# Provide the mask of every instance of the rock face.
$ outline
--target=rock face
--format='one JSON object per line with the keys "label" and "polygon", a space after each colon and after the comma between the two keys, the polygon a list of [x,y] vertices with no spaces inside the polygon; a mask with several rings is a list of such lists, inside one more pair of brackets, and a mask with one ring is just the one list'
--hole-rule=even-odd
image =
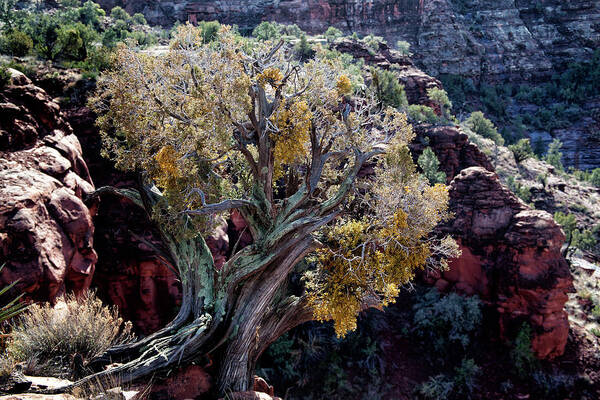
{"label": "rock face", "polygon": [[0,264],[6,264],[0,276],[0,286],[19,280],[17,290],[25,293],[34,300],[54,300],[66,290],[73,290],[77,295],[89,288],[97,258],[93,245],[94,228],[90,212],[81,199],[95,189],[83,157],[79,142],[61,113],[57,103],[21,73],[12,70],[12,83],[0,91]]}
{"label": "rock face", "polygon": [[551,358],[562,354],[568,338],[569,325],[564,305],[568,298],[566,293],[572,288],[572,278],[567,264],[560,251],[564,238],[563,232],[546,211],[532,210],[501,184],[497,175],[480,167],[471,167],[461,171],[450,183],[450,207],[456,218],[441,229],[458,240],[463,253],[459,259],[451,261],[449,270],[435,278],[435,285],[442,290],[454,290],[471,295],[477,294],[497,311],[501,335],[513,336],[523,322],[529,323],[533,330],[532,347],[539,358]]}
{"label": "rock face", "polygon": [[383,36],[393,43],[400,39],[410,42],[414,53],[427,72],[432,74],[447,73],[474,76],[496,76],[521,78],[549,72],[556,64],[575,59],[582,60],[600,45],[600,5],[597,1],[581,0],[562,1],[558,0],[396,0],[254,0],[250,1],[234,0],[99,0],[100,4],[107,10],[116,5],[124,6],[130,13],[143,12],[151,23],[169,24],[177,20],[217,20],[230,24],[237,24],[242,31],[251,29],[264,20],[273,20],[283,23],[296,23],[304,30],[314,33],[322,33],[331,25],[348,33],[355,32],[362,34],[372,33]]}

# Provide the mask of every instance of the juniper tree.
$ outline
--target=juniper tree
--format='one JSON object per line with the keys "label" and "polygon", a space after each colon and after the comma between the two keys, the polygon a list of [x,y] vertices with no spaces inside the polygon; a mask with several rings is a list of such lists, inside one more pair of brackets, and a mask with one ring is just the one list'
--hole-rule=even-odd
{"label": "juniper tree", "polygon": [[[381,307],[392,302],[403,285],[409,283],[418,269],[444,266],[446,257],[458,254],[453,240],[430,235],[435,224],[447,218],[448,193],[443,185],[431,186],[417,174],[406,145],[415,136],[404,114],[390,108],[381,109],[371,93],[354,94],[340,62],[318,58],[300,64],[289,57],[294,52],[280,43],[245,41],[224,26],[213,43],[205,44],[199,29],[183,25],[165,55],[144,54],[123,46],[117,49],[114,69],[103,74],[98,95],[92,103],[105,141],[105,149],[120,168],[139,172],[140,189],[99,188],[98,193],[109,191],[131,199],[155,218],[168,251],[159,253],[176,269],[184,292],[179,314],[167,326],[140,341],[110,349],[104,357],[124,364],[86,378],[78,384],[116,373],[125,382],[210,355],[219,368],[218,387],[222,390],[247,390],[259,355],[284,332],[308,320],[333,320],[336,333],[341,336],[355,327],[358,313],[367,307]],[[204,239],[217,215],[236,209],[244,217],[254,243],[238,250],[218,269]],[[302,273],[302,291],[289,284],[291,276]]]}

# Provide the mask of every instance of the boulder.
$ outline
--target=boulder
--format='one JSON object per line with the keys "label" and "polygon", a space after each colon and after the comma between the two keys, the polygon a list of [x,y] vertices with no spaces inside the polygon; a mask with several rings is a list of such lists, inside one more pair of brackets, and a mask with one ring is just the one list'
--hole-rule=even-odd
{"label": "boulder", "polygon": [[496,174],[481,167],[471,167],[463,170],[450,182],[450,208],[456,218],[439,227],[440,232],[450,234],[458,240],[463,254],[457,259],[450,261],[448,271],[432,279],[435,287],[480,296],[489,307],[497,312],[497,323],[502,337],[513,337],[525,321],[533,328],[532,347],[538,358],[552,358],[563,354],[567,342],[569,327],[564,305],[568,299],[567,294],[572,289],[572,277],[567,263],[560,251],[565,239],[561,229],[554,221],[551,215],[544,211],[532,210],[501,184]]}
{"label": "boulder", "polygon": [[81,199],[95,189],[83,157],[81,147],[71,128],[60,111],[58,104],[20,72],[11,70],[12,82],[0,92],[0,188],[0,264],[6,264],[0,274],[0,286],[19,280],[14,292],[25,292],[29,299],[52,302],[68,289],[80,294],[89,289],[97,258],[93,243],[94,228],[90,211]]}

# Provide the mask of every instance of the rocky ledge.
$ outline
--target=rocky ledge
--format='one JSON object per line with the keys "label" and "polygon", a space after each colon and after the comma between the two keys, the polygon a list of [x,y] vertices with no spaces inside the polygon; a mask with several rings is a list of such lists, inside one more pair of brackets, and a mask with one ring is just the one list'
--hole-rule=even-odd
{"label": "rocky ledge", "polygon": [[95,189],[83,157],[79,142],[61,113],[58,104],[20,72],[10,69],[13,81],[0,92],[0,264],[4,264],[0,279],[0,286],[18,280],[17,290],[26,292],[32,299],[53,301],[66,290],[73,290],[77,295],[89,287],[97,258],[93,245],[94,228],[89,210],[81,199]]}

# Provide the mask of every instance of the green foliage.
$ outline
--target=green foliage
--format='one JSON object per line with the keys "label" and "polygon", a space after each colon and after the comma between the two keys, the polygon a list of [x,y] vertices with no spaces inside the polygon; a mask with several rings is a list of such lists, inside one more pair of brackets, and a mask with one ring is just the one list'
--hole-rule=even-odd
{"label": "green foliage", "polygon": [[432,400],[445,400],[449,399],[452,392],[454,388],[454,382],[444,374],[440,374],[429,378],[429,380],[420,385],[418,389],[419,394],[425,399]]}
{"label": "green foliage", "polygon": [[537,365],[537,360],[534,355],[531,346],[531,327],[525,322],[521,327],[514,342],[513,347],[510,352],[510,356],[512,360],[518,375],[522,378],[526,378],[530,373],[534,371]]}
{"label": "green foliage", "polygon": [[407,115],[412,123],[424,123],[435,124],[439,123],[440,119],[432,108],[427,106],[421,105],[409,105],[407,109]]}
{"label": "green foliage", "polygon": [[380,44],[382,44],[386,43],[384,39],[382,37],[373,35],[374,34],[369,34],[362,39],[363,43],[368,47],[369,51],[371,54],[375,54],[379,50]]}
{"label": "green foliage", "polygon": [[[439,78],[453,103],[463,108],[466,108],[467,98],[475,95],[478,93],[471,78],[465,78],[459,75],[444,74],[439,76]],[[468,107],[466,111],[472,111]]]}
{"label": "green foliage", "polygon": [[88,0],[78,9],[79,15],[79,21],[84,24],[92,26],[96,29],[99,29],[100,23],[100,18],[106,15],[104,10],[96,3],[90,0]]}
{"label": "green foliage", "polygon": [[474,132],[479,135],[493,140],[496,144],[500,145],[504,145],[504,140],[497,130],[493,123],[485,117],[483,113],[479,111],[474,111],[465,122],[468,127]]}
{"label": "green foliage", "polygon": [[530,202],[532,197],[531,190],[529,187],[524,186],[519,182],[515,179],[515,177],[511,175],[506,178],[506,182],[509,189],[516,195],[526,203]]}
{"label": "green foliage", "polygon": [[448,97],[448,96],[445,90],[437,88],[431,88],[427,90],[427,94],[429,99],[437,104],[441,111],[443,118],[448,119],[448,114],[452,108],[452,104]]}
{"label": "green foliage", "polygon": [[[25,311],[28,307],[28,305],[19,301],[23,295],[22,294],[5,304],[0,305],[0,325]],[[14,280],[14,282],[5,287],[0,290],[0,298],[9,292],[19,282]],[[0,265],[0,272],[4,267],[4,265]]]}
{"label": "green foliage", "polygon": [[570,240],[572,233],[576,230],[577,226],[577,220],[573,214],[566,214],[559,211],[554,214],[554,218],[557,224],[559,224],[562,228],[568,241]]}
{"label": "green foliage", "polygon": [[139,13],[135,13],[132,17],[132,21],[137,24],[140,25],[147,25],[147,22],[143,14]]}
{"label": "green foliage", "polygon": [[406,41],[400,40],[398,40],[396,44],[397,49],[402,55],[409,56],[411,55],[410,48],[410,43]]}
{"label": "green foliage", "polygon": [[26,361],[32,362],[39,369],[35,373],[48,374],[55,374],[61,376],[70,376],[69,368],[75,355],[81,355],[85,362],[101,354],[112,345],[123,343],[131,339],[131,323],[124,324],[115,308],[106,307],[92,292],[78,301],[72,296],[67,297],[65,303],[58,307],[53,307],[49,304],[34,305],[20,318],[19,323],[14,326],[12,333],[12,339],[7,349],[7,353],[19,362]]}
{"label": "green foliage", "polygon": [[600,187],[600,168],[597,168],[593,170],[590,176],[589,181],[591,184],[597,187]]}
{"label": "green foliage", "polygon": [[116,7],[112,8],[110,14],[111,18],[115,19],[116,20],[120,20],[129,21],[131,17],[127,12],[126,10],[119,6],[114,6]]}
{"label": "green foliage", "polygon": [[[269,347],[259,361],[258,375],[266,378],[268,382],[287,394],[286,398],[291,400],[330,399],[346,399],[350,398],[375,399],[381,398],[387,389],[386,385],[382,380],[384,373],[381,347],[379,343],[371,338],[377,337],[377,331],[386,327],[381,326],[380,317],[369,312],[365,321],[361,321],[357,330],[340,340],[332,334],[331,326],[309,323],[295,329],[280,338]],[[352,371],[362,371],[357,376]]]}
{"label": "green foliage", "polygon": [[509,150],[511,150],[517,162],[518,163],[527,159],[535,157],[533,150],[531,146],[530,139],[524,139],[521,139],[516,143],[508,146]]}
{"label": "green foliage", "polygon": [[442,297],[436,289],[432,289],[418,298],[413,308],[415,312],[413,319],[413,329],[417,337],[429,344],[439,357],[445,359],[451,349],[461,348],[466,349],[471,342],[473,336],[480,327],[482,315],[481,310],[481,302],[477,296],[465,297],[452,293]]}
{"label": "green foliage", "polygon": [[270,40],[276,40],[282,36],[280,25],[274,22],[263,21],[253,30],[252,35],[256,38],[263,41]]}
{"label": "green foliage", "polygon": [[470,399],[475,392],[477,386],[476,382],[481,370],[472,359],[463,359],[460,366],[457,366],[454,370],[454,376],[449,376],[444,374],[440,374],[429,378],[429,380],[425,382],[418,387],[418,392],[423,399],[439,400],[454,399]]}
{"label": "green foliage", "polygon": [[10,81],[11,75],[6,65],[0,65],[0,89],[4,88]]}
{"label": "green foliage", "polygon": [[432,185],[439,183],[446,184],[446,175],[443,171],[439,171],[439,165],[440,163],[437,157],[430,147],[427,147],[419,157],[417,162],[419,166],[422,170],[425,177],[430,183]]}
{"label": "green foliage", "polygon": [[33,41],[31,37],[23,31],[17,30],[12,30],[0,37],[0,47],[3,53],[9,54],[15,56],[24,56],[30,53],[33,48]]}
{"label": "green foliage", "polygon": [[591,230],[587,229],[581,230],[582,231],[575,229],[572,233],[573,236],[572,245],[573,246],[580,249],[589,251],[594,249],[597,244],[597,240],[594,234]]}
{"label": "green foliage", "polygon": [[198,25],[201,29],[203,39],[204,43],[209,43],[215,41],[218,33],[221,28],[221,24],[217,21],[201,21]]}
{"label": "green foliage", "polygon": [[385,70],[374,67],[370,70],[372,78],[372,82],[379,101],[384,105],[392,107],[399,108],[408,106],[407,98],[404,90],[404,86],[400,84],[397,74],[389,70]]}
{"label": "green foliage", "polygon": [[312,47],[308,42],[306,35],[302,33],[300,40],[296,45],[294,49],[297,56],[301,61],[306,61],[314,57],[315,53]]}
{"label": "green foliage", "polygon": [[343,36],[343,32],[337,28],[331,26],[325,31],[324,35],[328,42],[331,43],[335,41],[337,39]]}
{"label": "green foliage", "polygon": [[53,49],[54,57],[58,56],[63,59],[69,60],[82,61],[88,56],[88,49],[92,46],[92,42],[97,38],[96,32],[90,27],[79,22],[74,24],[61,26],[57,31],[57,37],[55,45]]}
{"label": "green foliage", "polygon": [[562,163],[562,152],[560,152],[562,145],[559,139],[554,139],[549,146],[546,156],[544,157],[544,161],[551,165],[555,167],[558,172],[564,172],[564,167]]}

